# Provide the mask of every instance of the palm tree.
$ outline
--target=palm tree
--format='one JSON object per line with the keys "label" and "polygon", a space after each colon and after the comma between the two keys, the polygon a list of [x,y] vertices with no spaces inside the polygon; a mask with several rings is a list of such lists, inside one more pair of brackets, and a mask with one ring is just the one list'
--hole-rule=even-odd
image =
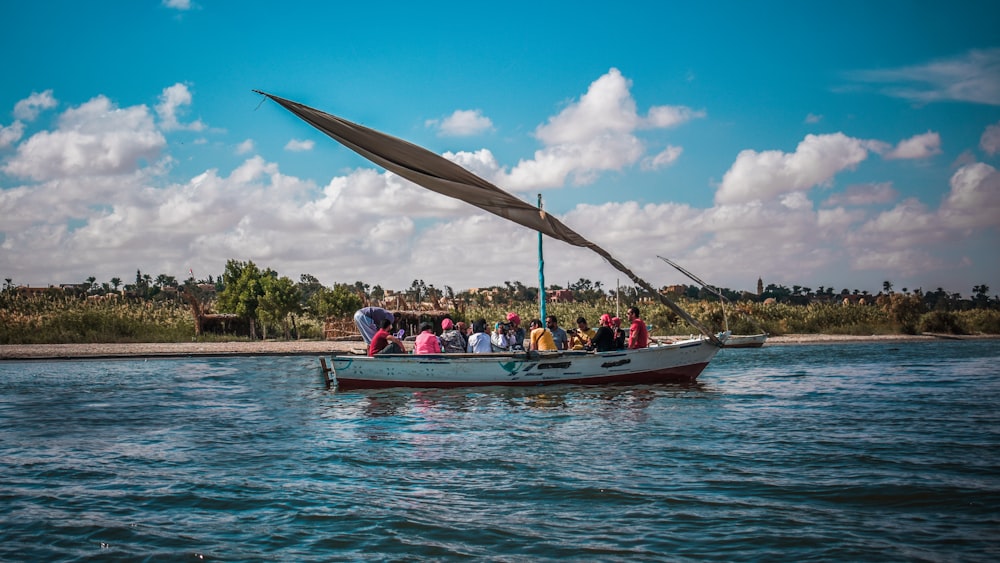
{"label": "palm tree", "polygon": [[110,278],[110,282],[115,292],[116,291],[117,292],[122,282],[121,278],[117,277]]}

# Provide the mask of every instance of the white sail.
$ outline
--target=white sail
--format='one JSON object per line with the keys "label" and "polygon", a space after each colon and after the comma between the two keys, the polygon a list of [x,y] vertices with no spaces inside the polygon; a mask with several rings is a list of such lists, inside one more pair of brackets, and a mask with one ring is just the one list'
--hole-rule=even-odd
{"label": "white sail", "polygon": [[717,337],[689,314],[652,287],[604,249],[586,239],[546,212],[516,197],[458,165],[428,150],[403,140],[281,97],[254,90],[278,103],[305,121],[345,146],[378,165],[429,190],[464,201],[479,208],[572,245],[591,249],[635,283],[655,296],[669,308],[699,330],[714,343],[721,345]]}

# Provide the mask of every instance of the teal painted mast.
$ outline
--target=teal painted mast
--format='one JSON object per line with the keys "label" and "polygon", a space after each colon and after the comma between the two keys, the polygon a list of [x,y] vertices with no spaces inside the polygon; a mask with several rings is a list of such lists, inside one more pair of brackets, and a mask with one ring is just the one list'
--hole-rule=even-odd
{"label": "teal painted mast", "polygon": [[[538,256],[539,278],[539,293],[540,319],[545,327],[546,311],[545,282],[544,277],[543,241],[543,235],[540,230],[538,233]],[[545,214],[542,210],[542,196],[538,193],[538,206],[540,214]]]}

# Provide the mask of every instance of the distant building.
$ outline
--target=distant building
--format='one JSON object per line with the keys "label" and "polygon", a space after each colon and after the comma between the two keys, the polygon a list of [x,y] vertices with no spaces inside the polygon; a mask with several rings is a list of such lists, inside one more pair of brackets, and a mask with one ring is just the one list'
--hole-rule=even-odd
{"label": "distant building", "polygon": [[548,298],[553,302],[574,302],[575,298],[572,290],[564,289],[551,291]]}
{"label": "distant building", "polygon": [[682,284],[678,284],[676,285],[671,285],[664,288],[661,292],[668,295],[675,295],[680,296],[685,294],[687,290],[687,286]]}
{"label": "distant building", "polygon": [[41,295],[46,293],[51,290],[57,289],[51,286],[47,287],[40,287],[18,286],[17,291],[20,295],[29,296]]}

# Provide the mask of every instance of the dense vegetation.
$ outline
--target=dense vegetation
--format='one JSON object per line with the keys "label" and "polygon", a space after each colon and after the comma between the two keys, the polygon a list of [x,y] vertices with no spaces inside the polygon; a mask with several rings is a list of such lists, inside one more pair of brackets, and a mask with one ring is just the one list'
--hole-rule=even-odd
{"label": "dense vegetation", "polygon": [[[249,262],[230,260],[219,279],[176,281],[173,277],[136,274],[136,283],[123,286],[119,277],[98,286],[93,278],[70,288],[49,288],[40,292],[25,292],[8,278],[0,294],[0,344],[128,342],[177,342],[195,340],[279,338],[323,339],[325,323],[349,326],[353,311],[367,303],[385,303],[386,308],[422,311],[428,320],[446,310],[455,320],[501,320],[508,311],[517,311],[524,320],[538,316],[538,290],[516,282],[457,294],[446,286],[443,291],[416,279],[407,291],[391,292],[360,282],[324,286],[314,277],[304,273],[297,282]],[[663,289],[698,320],[718,331],[727,327],[738,335],[765,332],[770,334],[811,333],[869,335],[905,333],[1000,334],[1000,300],[984,285],[975,286],[970,299],[938,288],[935,292],[909,291],[895,292],[888,281],[879,294],[822,288],[814,293],[810,288],[770,285],[758,294],[720,290],[733,302],[724,308],[715,294],[697,286],[677,286]],[[548,302],[547,313],[559,316],[562,326],[571,326],[579,315],[593,323],[605,312],[617,315],[630,305],[638,304],[654,335],[678,335],[698,332],[652,298],[630,287],[605,292],[600,284],[582,279],[566,288],[573,291],[574,302]],[[200,332],[195,315],[226,313],[244,321],[248,331]]]}

